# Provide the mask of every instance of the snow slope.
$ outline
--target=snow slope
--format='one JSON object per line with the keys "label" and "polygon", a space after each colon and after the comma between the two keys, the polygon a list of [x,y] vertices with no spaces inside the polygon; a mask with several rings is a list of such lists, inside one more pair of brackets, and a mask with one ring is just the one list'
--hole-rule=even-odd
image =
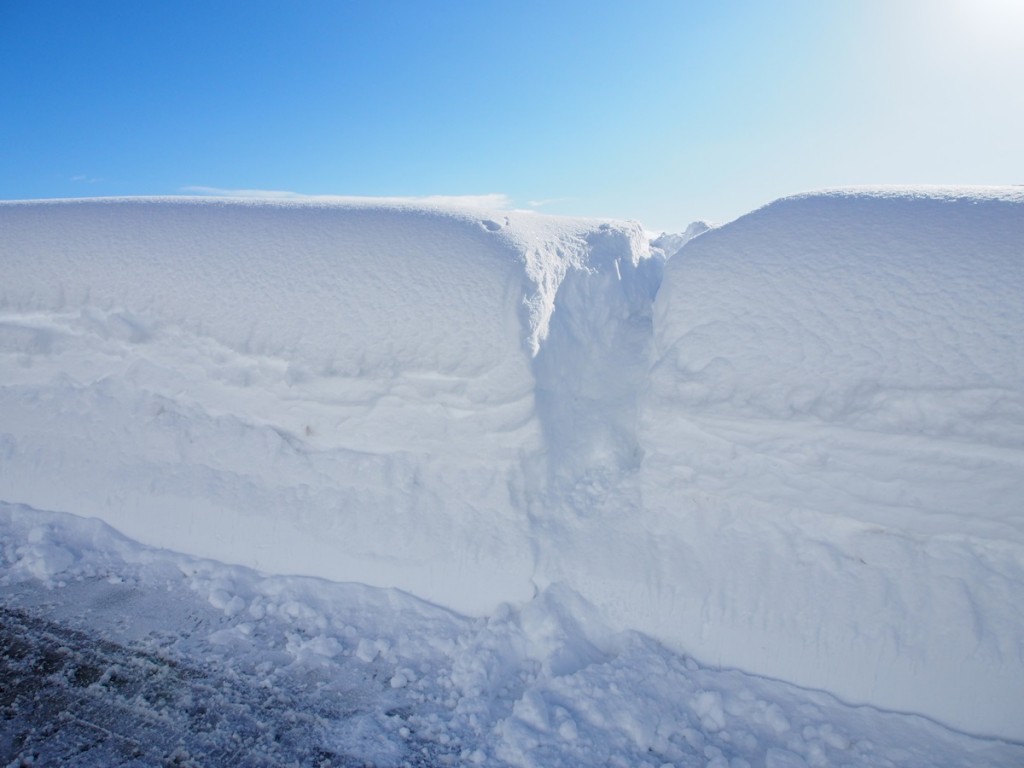
{"label": "snow slope", "polygon": [[702,664],[634,632],[613,632],[567,588],[555,587],[522,605],[505,605],[484,620],[461,617],[396,591],[263,573],[141,546],[97,521],[0,503],[0,673],[5,683],[0,703],[0,758],[7,764],[74,765],[80,768],[151,765],[218,766],[475,766],[668,768],[792,768],[837,766],[1003,768],[1024,763],[1024,745],[983,740],[950,731],[924,718],[850,706],[822,693]]}
{"label": "snow slope", "polygon": [[[406,204],[121,200],[0,204],[0,500],[100,518],[143,543],[281,574],[298,574],[399,589],[459,612],[488,616],[554,593],[572,595],[557,612],[589,627],[588,604],[612,631],[636,630],[700,661],[827,690],[851,702],[922,714],[971,733],[1024,740],[1024,360],[1018,341],[1024,328],[1024,193],[1016,189],[837,191],[781,200],[719,229],[648,245],[638,225]],[[594,659],[570,658],[560,676],[590,666]]]}

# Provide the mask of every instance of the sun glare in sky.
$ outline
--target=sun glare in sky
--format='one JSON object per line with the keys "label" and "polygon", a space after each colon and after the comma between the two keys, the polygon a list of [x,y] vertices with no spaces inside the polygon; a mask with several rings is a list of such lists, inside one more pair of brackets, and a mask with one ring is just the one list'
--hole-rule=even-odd
{"label": "sun glare in sky", "polygon": [[1006,43],[1013,41],[1019,45],[1021,41],[1019,35],[1024,27],[1024,3],[1019,0],[961,0],[955,4],[957,20],[965,24],[978,36]]}
{"label": "sun glare in sky", "polygon": [[962,60],[964,56],[976,59],[975,63],[988,61],[994,56],[1010,56],[1017,64],[1024,64],[1021,42],[1024,38],[1024,0],[937,0],[928,14],[917,13],[921,37],[926,41],[943,43],[941,47]]}

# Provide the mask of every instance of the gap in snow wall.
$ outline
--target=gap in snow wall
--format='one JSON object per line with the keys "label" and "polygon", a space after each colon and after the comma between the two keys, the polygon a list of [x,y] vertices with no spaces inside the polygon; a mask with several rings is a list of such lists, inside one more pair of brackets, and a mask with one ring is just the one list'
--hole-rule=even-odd
{"label": "gap in snow wall", "polygon": [[100,517],[143,542],[268,570],[397,587],[464,612],[482,614],[557,582],[597,605],[610,625],[644,631],[703,660],[831,691],[845,699],[924,714],[976,733],[1024,739],[1024,509],[1024,362],[1018,342],[1024,327],[1024,197],[1019,190],[844,191],[785,199],[688,242],[666,265],[634,225],[416,206],[147,200],[0,204],[0,367],[0,495],[5,500]]}

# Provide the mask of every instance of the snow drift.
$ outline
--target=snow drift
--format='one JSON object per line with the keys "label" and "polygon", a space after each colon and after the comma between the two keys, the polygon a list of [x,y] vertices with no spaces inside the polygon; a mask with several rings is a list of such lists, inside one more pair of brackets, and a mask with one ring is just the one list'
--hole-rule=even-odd
{"label": "snow drift", "polygon": [[399,588],[458,611],[483,615],[554,585],[584,597],[613,626],[640,630],[699,659],[834,692],[851,701],[919,713],[976,733],[1024,739],[1024,358],[1018,346],[1024,327],[1024,193],[1014,190],[841,191],[786,199],[690,240],[667,262],[636,225],[410,205],[128,200],[0,204],[0,500],[100,517],[141,542],[267,570]]}
{"label": "snow drift", "polygon": [[[629,610],[661,637],[677,634],[697,656],[832,691],[849,700],[924,713],[969,730],[1024,736],[1024,590],[1024,353],[1024,193],[1020,190],[917,190],[826,192],[781,200],[691,242],[669,264],[654,308],[655,347],[640,443],[649,451],[637,486],[661,556],[648,566],[646,579],[658,588],[635,593]],[[593,588],[607,600],[615,588]]]}
{"label": "snow drift", "polygon": [[[571,456],[634,451],[630,425],[618,423],[631,389],[621,383],[587,392],[587,373],[632,352],[613,326],[649,317],[656,271],[639,227],[501,214],[494,218],[437,207],[110,200],[2,205],[4,282],[0,290],[5,367],[2,485],[4,498],[100,517],[140,541],[267,570],[398,587],[459,610],[477,613],[532,595],[534,535],[528,510],[545,479],[544,455],[567,455],[568,440],[586,440]],[[549,336],[574,344],[575,385],[561,380],[563,360],[545,352]],[[559,302],[559,318],[551,331],[555,297],[564,286],[579,295]],[[599,406],[595,419],[576,414],[587,401]],[[584,305],[589,291],[602,300]]]}

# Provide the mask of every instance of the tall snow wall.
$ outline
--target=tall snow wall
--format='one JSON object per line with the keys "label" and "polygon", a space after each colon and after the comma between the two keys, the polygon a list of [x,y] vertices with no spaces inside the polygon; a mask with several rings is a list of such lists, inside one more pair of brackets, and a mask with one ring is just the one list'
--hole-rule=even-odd
{"label": "tall snow wall", "polygon": [[0,204],[0,499],[101,517],[138,540],[262,569],[398,587],[460,611],[484,614],[557,582],[583,595],[614,626],[645,632],[704,661],[828,690],[850,701],[919,713],[976,733],[1024,739],[1024,362],[1019,341],[1024,331],[1024,195],[1018,190],[842,191],[785,199],[690,241],[664,265],[633,225],[392,204],[292,204],[151,200]]}
{"label": "tall snow wall", "polygon": [[[272,571],[401,588],[463,612],[481,613],[533,595],[536,539],[530,516],[548,482],[547,456],[567,456],[563,443],[579,435],[591,444],[572,453],[576,462],[616,460],[619,441],[635,446],[632,427],[607,419],[579,418],[572,405],[587,381],[558,382],[546,351],[548,336],[565,336],[565,319],[574,323],[575,365],[590,371],[589,350],[598,350],[612,367],[622,342],[607,342],[620,318],[645,317],[650,337],[650,307],[660,271],[638,226],[400,204],[326,204],[137,199],[0,204],[0,365],[0,497],[36,506],[99,517],[142,542]],[[610,394],[581,392],[610,415],[623,410],[615,399],[632,397],[630,388]],[[588,320],[582,300],[556,300],[564,282],[592,299],[602,317]]]}
{"label": "tall snow wall", "polygon": [[1024,190],[912,189],[821,193],[783,199],[693,240],[668,263],[654,313],[654,354],[639,440],[648,453],[638,478],[647,532],[662,555],[647,566],[646,585],[623,590],[595,585],[595,592],[662,637],[677,636],[699,658],[834,692],[846,700],[925,714],[962,729],[1021,739],[1024,730]]}

